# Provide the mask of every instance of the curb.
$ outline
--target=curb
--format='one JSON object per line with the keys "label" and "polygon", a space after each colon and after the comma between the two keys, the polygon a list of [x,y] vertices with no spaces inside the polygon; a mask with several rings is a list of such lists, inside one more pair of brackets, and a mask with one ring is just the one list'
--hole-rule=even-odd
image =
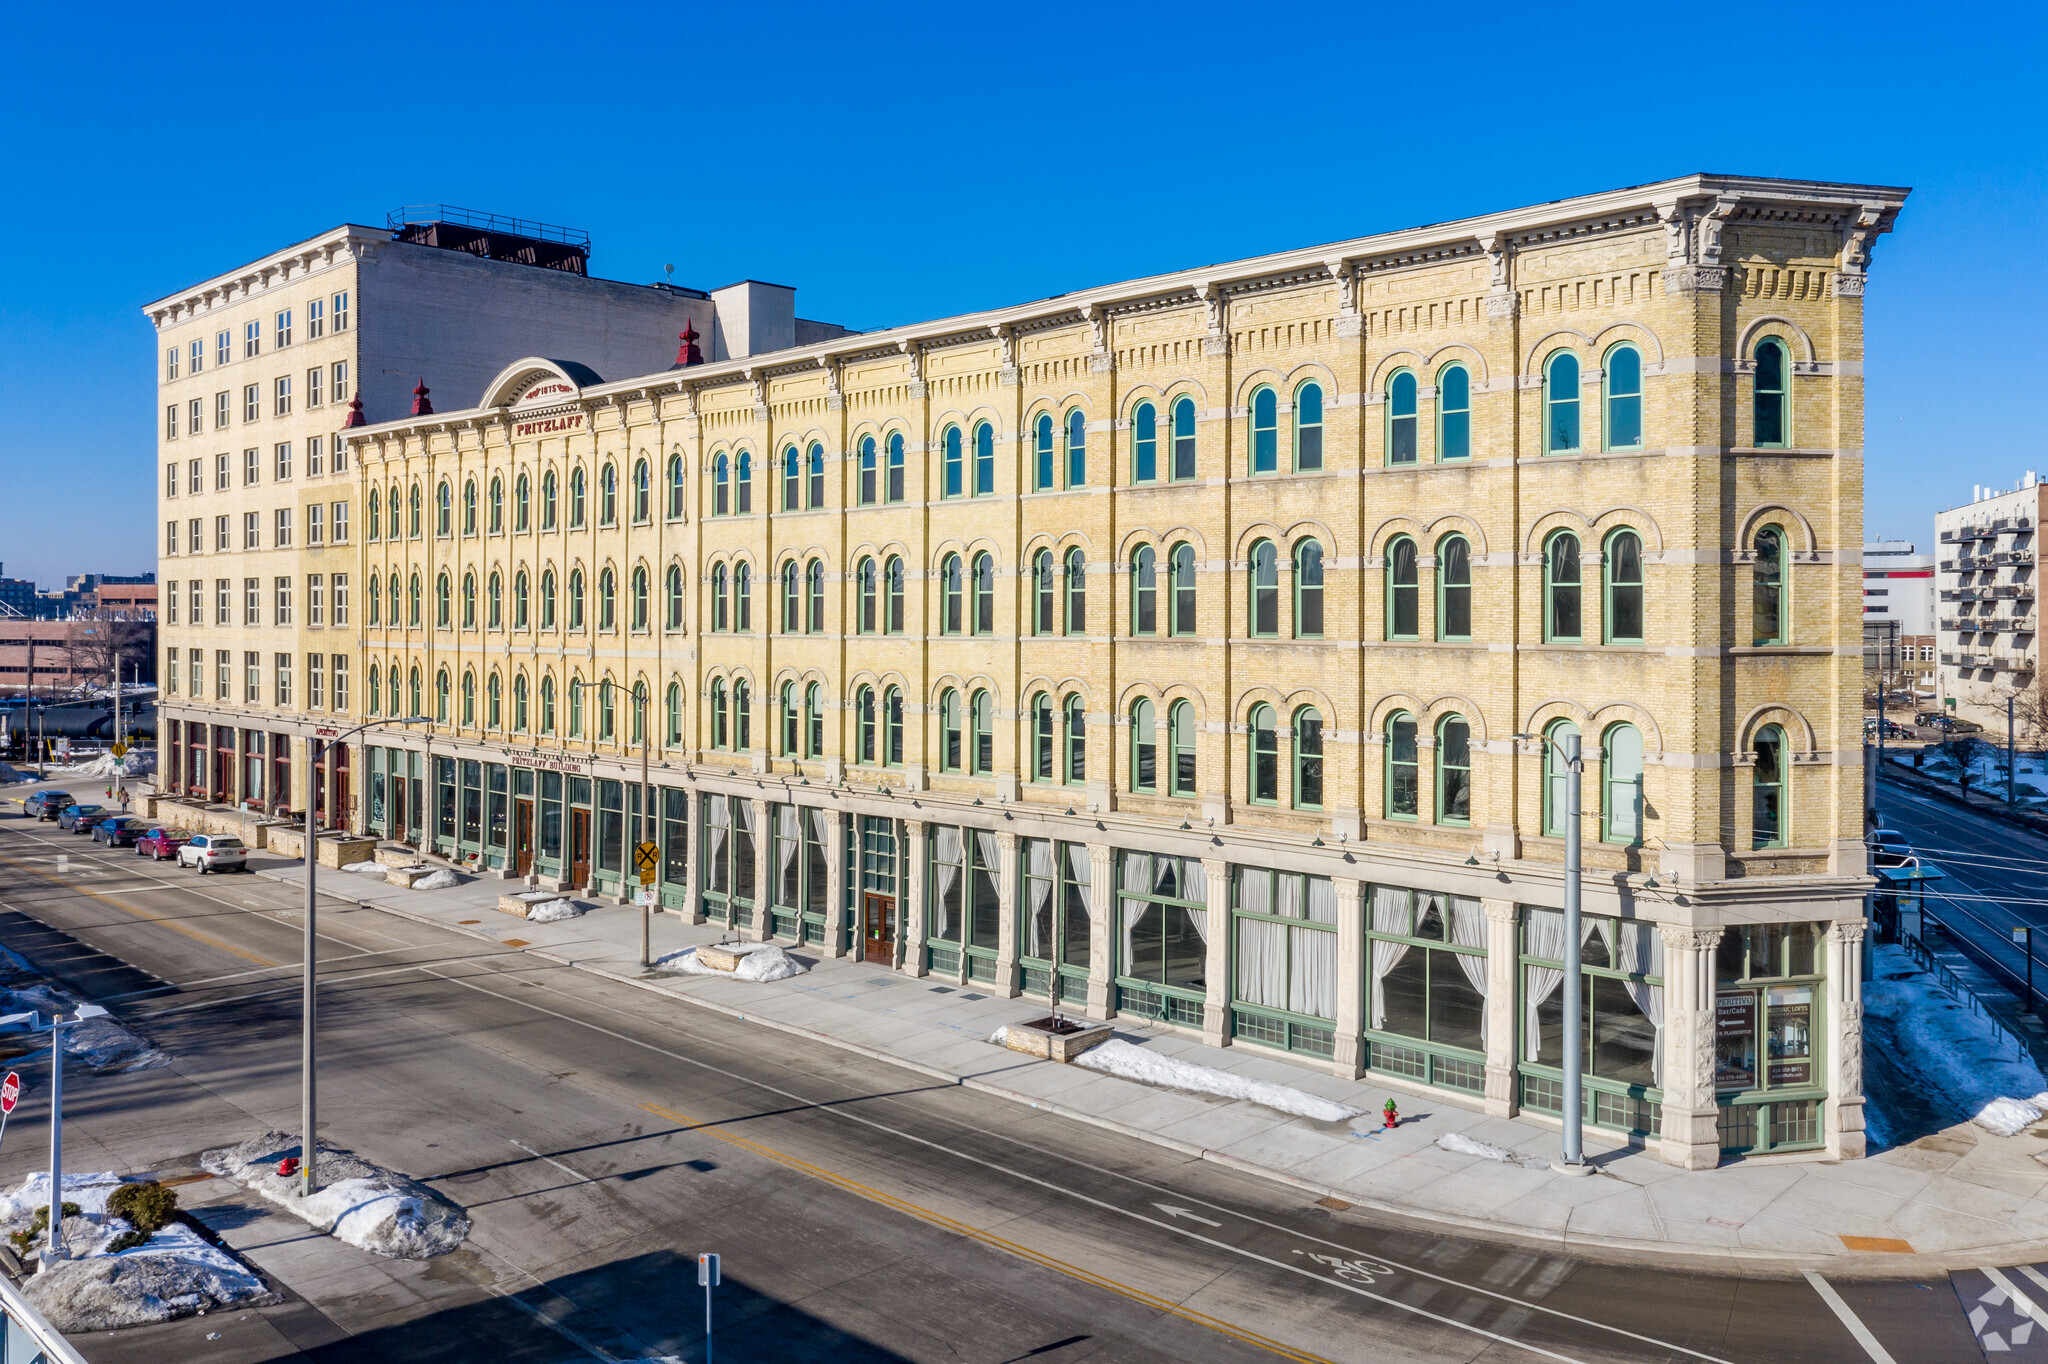
{"label": "curb", "polygon": [[1949,783],[1942,782],[1913,769],[1888,761],[1877,769],[1879,776],[1895,781],[1918,794],[1943,800],[1947,804],[2039,834],[2048,834],[2048,815],[2007,805],[2002,802],[1979,804],[1964,797]]}
{"label": "curb", "polygon": [[[988,1080],[957,1074],[826,1033],[662,987],[660,983],[531,946],[509,950],[740,1021],[750,1023],[1030,1108],[1304,1192],[1400,1220],[1441,1226],[1493,1242],[1629,1263],[1631,1257],[1726,1261],[1749,1271],[1774,1271],[1789,1276],[1813,1267],[1836,1269],[1853,1263],[1860,1275],[1873,1278],[1914,1278],[1933,1270],[1974,1267],[1993,1261],[2014,1263],[2048,1259],[2048,1240],[1944,1253],[1850,1257],[1850,1252],[1801,1255],[1734,1248],[1682,1246],[1624,1238],[1515,1231],[1484,1220],[1394,1203],[1337,1186],[1302,1178],[1225,1152],[1172,1138],[1016,1091]],[[504,947],[495,936],[388,904],[340,895],[315,887],[322,896]],[[284,885],[296,882],[270,869],[252,869],[254,874]]]}

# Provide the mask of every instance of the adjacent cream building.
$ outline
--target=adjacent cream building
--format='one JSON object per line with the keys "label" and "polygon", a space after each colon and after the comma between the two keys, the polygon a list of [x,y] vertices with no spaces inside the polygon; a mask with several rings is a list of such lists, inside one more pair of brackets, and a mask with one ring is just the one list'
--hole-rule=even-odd
{"label": "adjacent cream building", "polygon": [[1977,488],[1972,503],[1936,512],[1939,686],[1944,700],[1954,700],[1954,714],[2004,733],[2008,700],[2037,685],[2039,658],[2036,543],[2042,516],[2048,512],[2048,488],[2029,470],[2012,489]]}

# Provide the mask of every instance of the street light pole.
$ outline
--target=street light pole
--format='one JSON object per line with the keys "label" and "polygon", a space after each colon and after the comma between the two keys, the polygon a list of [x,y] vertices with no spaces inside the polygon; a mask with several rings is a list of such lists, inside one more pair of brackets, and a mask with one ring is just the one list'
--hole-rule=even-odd
{"label": "street light pole", "polygon": [[[635,869],[637,872],[637,852],[644,839],[644,825],[651,815],[649,807],[649,752],[651,719],[646,683],[641,681],[635,687],[636,708],[641,734],[641,774],[639,797],[636,803],[634,822]],[[644,967],[651,965],[651,907],[645,900],[643,882],[642,891],[636,898],[641,898],[640,964]]]}
{"label": "street light pole", "polygon": [[1580,735],[1572,729],[1561,736],[1566,769],[1564,901],[1563,1006],[1564,1021],[1563,1052],[1564,1087],[1562,1164],[1577,1171],[1585,1170],[1582,1141],[1583,1104],[1581,914],[1581,798],[1582,760]]}

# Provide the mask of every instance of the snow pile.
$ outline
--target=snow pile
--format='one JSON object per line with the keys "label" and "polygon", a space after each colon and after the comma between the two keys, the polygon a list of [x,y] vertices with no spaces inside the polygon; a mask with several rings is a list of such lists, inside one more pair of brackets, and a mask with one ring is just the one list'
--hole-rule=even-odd
{"label": "snow pile", "polygon": [[340,870],[347,873],[378,876],[383,877],[388,870],[383,864],[373,860],[365,860],[341,866]]}
{"label": "snow pile", "polygon": [[1434,1139],[1437,1147],[1448,1152],[1504,1163],[1516,1163],[1519,1159],[1515,1153],[1505,1148],[1472,1138],[1457,1132],[1445,1132]]}
{"label": "snow pile", "polygon": [[700,962],[695,948],[687,949],[658,958],[654,965],[686,974],[719,977],[762,983],[785,979],[804,973],[809,969],[779,946],[764,945],[748,953],[733,971],[725,971]]}
{"label": "snow pile", "polygon": [[537,903],[530,908],[526,916],[529,921],[547,923],[575,918],[586,912],[584,908],[565,897]]}
{"label": "snow pile", "polygon": [[[170,1057],[109,1014],[66,1026],[64,1036],[67,1065],[82,1065],[96,1073],[116,1073],[168,1065]],[[37,1012],[45,1023],[51,1016],[76,1014],[78,999],[48,983],[26,960],[11,952],[0,950],[0,1014]],[[48,1035],[44,1033],[33,1050],[19,1054],[24,1057],[45,1055]]]}
{"label": "snow pile", "polygon": [[0,761],[0,785],[24,782],[33,780],[32,776],[22,773],[8,764]]}
{"label": "snow pile", "polygon": [[[276,1301],[261,1279],[233,1256],[213,1246],[182,1222],[168,1223],[143,1244],[109,1256],[104,1250],[116,1237],[133,1229],[124,1219],[106,1213],[107,1197],[124,1181],[115,1173],[66,1174],[64,1181],[65,1198],[81,1210],[63,1221],[69,1259],[52,1264],[24,1283],[24,1293],[60,1332],[102,1330],[165,1321],[232,1305],[263,1305]],[[16,1189],[0,1194],[0,1231],[26,1230],[38,1211],[47,1210],[50,1190],[48,1172],[37,1172]]]}
{"label": "snow pile", "polygon": [[298,1156],[302,1148],[297,1135],[272,1130],[234,1147],[207,1151],[201,1159],[202,1168],[249,1188],[321,1230],[355,1246],[389,1258],[426,1259],[453,1251],[465,1240],[471,1225],[463,1210],[430,1187],[322,1142],[317,1173],[322,1187],[309,1199],[302,1196],[299,1176],[281,1176],[276,1172],[282,1159]]}
{"label": "snow pile", "polygon": [[2048,1106],[2048,1082],[2031,1060],[2015,1060],[2007,1037],[1989,1021],[1952,998],[1899,947],[1877,946],[1875,977],[1865,987],[1864,1016],[1880,1025],[1880,1036],[1902,1061],[1901,1070],[1984,1128],[2000,1136],[2014,1136],[2041,1119]]}
{"label": "snow pile", "polygon": [[1007,1025],[995,1030],[987,1039],[989,1043],[998,1046],[1007,1046]]}
{"label": "snow pile", "polygon": [[156,769],[156,754],[142,750],[131,750],[124,760],[115,758],[108,752],[82,763],[59,769],[68,775],[104,779],[120,776],[137,777],[153,773]]}
{"label": "snow pile", "polygon": [[413,883],[412,890],[435,890],[454,887],[462,883],[454,871],[442,868]]}
{"label": "snow pile", "polygon": [[1325,1122],[1344,1122],[1362,1115],[1363,1111],[1289,1087],[1252,1079],[1236,1073],[1168,1057],[1118,1039],[1111,1039],[1078,1056],[1071,1063],[1138,1082],[1249,1101],[1281,1112]]}

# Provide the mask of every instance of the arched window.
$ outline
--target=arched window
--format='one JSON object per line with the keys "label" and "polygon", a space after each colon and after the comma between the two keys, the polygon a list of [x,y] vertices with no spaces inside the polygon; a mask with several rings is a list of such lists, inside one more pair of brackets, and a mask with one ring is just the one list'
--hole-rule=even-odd
{"label": "arched window", "polygon": [[1437,725],[1435,816],[1437,823],[1469,825],[1471,818],[1470,803],[1471,789],[1470,725],[1461,715],[1450,715],[1442,719]]}
{"label": "arched window", "polygon": [[438,485],[436,497],[436,536],[446,539],[451,533],[451,524],[452,496],[450,484],[444,480]]}
{"label": "arched window", "polygon": [[413,481],[408,494],[408,539],[421,539],[421,487],[418,481]]}
{"label": "arched window", "polygon": [[1172,408],[1172,479],[1176,481],[1192,480],[1196,475],[1196,407],[1192,398],[1183,396],[1175,401]]}
{"label": "arched window", "polygon": [[785,447],[782,460],[782,510],[786,512],[799,510],[802,486],[802,470],[800,453],[795,444]]}
{"label": "arched window", "polygon": [[1635,531],[1625,529],[1612,532],[1605,542],[1603,558],[1604,595],[1603,608],[1605,638],[1608,643],[1637,644],[1644,640],[1644,582],[1641,538]]}
{"label": "arched window", "polygon": [[1080,695],[1069,695],[1064,704],[1065,748],[1065,781],[1071,784],[1081,784],[1086,782],[1086,717],[1084,703]]}
{"label": "arched window", "polygon": [[514,483],[513,506],[513,529],[515,533],[527,533],[531,528],[531,481],[528,474],[522,470],[517,476]]}
{"label": "arched window", "polygon": [[543,734],[552,735],[556,732],[557,726],[556,688],[554,678],[550,675],[543,675],[540,685],[540,729]]}
{"label": "arched window", "polygon": [[861,505],[874,505],[878,494],[877,483],[876,443],[872,435],[861,438],[858,446],[859,468],[859,500]]}
{"label": "arched window", "polygon": [[452,589],[449,575],[445,571],[437,576],[435,621],[437,628],[446,629],[451,626],[451,603]]}
{"label": "arched window", "polygon": [[1034,555],[1032,573],[1033,633],[1041,637],[1055,634],[1057,594],[1053,553],[1048,549],[1041,549]]}
{"label": "arched window", "polygon": [[1551,358],[1546,367],[1545,380],[1545,454],[1576,453],[1581,449],[1579,388],[1580,368],[1577,357],[1569,351],[1560,351]]}
{"label": "arched window", "polygon": [[906,496],[906,474],[905,441],[902,433],[892,433],[887,442],[887,501],[893,504],[902,503]]}
{"label": "arched window", "polygon": [[680,683],[671,682],[667,687],[665,696],[666,744],[672,746],[680,745],[682,741],[682,700]]}
{"label": "arched window", "polygon": [[382,592],[381,579],[373,572],[369,578],[367,598],[368,607],[367,624],[373,627],[380,625]]}
{"label": "arched window", "polygon": [[729,569],[724,563],[714,565],[711,576],[711,629],[714,633],[727,631],[729,624]]}
{"label": "arched window", "polygon": [[1131,788],[1134,792],[1151,793],[1157,791],[1158,775],[1158,742],[1156,709],[1150,700],[1141,698],[1134,704],[1131,715]]}
{"label": "arched window", "polygon": [[1761,646],[1787,643],[1787,616],[1784,599],[1783,559],[1784,535],[1776,525],[1759,528],[1754,537],[1753,588],[1753,641]]}
{"label": "arched window", "polygon": [[1030,780],[1051,782],[1055,776],[1056,729],[1051,699],[1048,693],[1040,692],[1033,696],[1030,706],[1032,721],[1032,752]]}
{"label": "arched window", "polygon": [[1277,397],[1273,389],[1262,387],[1253,392],[1251,404],[1250,449],[1251,472],[1255,474],[1277,471]]}
{"label": "arched window", "polygon": [[1387,600],[1386,631],[1388,639],[1415,639],[1419,633],[1419,557],[1416,543],[1408,536],[1399,536],[1387,546]]}
{"label": "arched window", "polygon": [[1272,636],[1278,634],[1278,578],[1277,549],[1271,541],[1261,540],[1253,545],[1249,559],[1250,619],[1250,633],[1255,636]]}
{"label": "arched window", "polygon": [[962,434],[958,426],[948,426],[943,433],[941,442],[943,466],[942,486],[944,498],[961,497],[965,491],[965,473]]}
{"label": "arched window", "polygon": [[785,562],[781,571],[782,618],[780,627],[784,633],[796,633],[800,630],[801,618],[802,593],[800,569],[796,560],[792,559]]}
{"label": "arched window", "polygon": [[739,751],[748,751],[752,750],[751,735],[751,696],[749,684],[743,680],[735,681],[733,692],[734,730],[734,748]]}
{"label": "arched window", "polygon": [[496,730],[502,728],[502,683],[500,675],[494,671],[488,677],[485,690],[485,728]]}
{"label": "arched window", "polygon": [[636,566],[633,572],[631,584],[632,595],[631,608],[631,630],[644,632],[649,626],[649,609],[650,587],[649,575],[645,566]]}
{"label": "arched window", "polygon": [[876,566],[873,558],[862,558],[856,569],[858,600],[857,631],[862,634],[871,634],[877,631],[877,587]]}
{"label": "arched window", "polygon": [[826,498],[825,453],[822,443],[812,442],[808,452],[809,509],[820,509],[825,506]]}
{"label": "arched window", "polygon": [[1565,838],[1568,822],[1568,792],[1569,760],[1566,745],[1579,739],[1579,729],[1571,721],[1559,720],[1549,725],[1544,732],[1543,770],[1544,774],[1540,832],[1546,837]]}
{"label": "arched window", "polygon": [[884,616],[884,629],[891,634],[902,634],[905,627],[905,572],[903,560],[898,556],[891,556],[884,566],[884,589],[886,596]]}
{"label": "arched window", "polygon": [[682,570],[679,565],[670,565],[665,576],[666,607],[665,612],[665,628],[672,631],[683,629],[685,604]]}
{"label": "arched window", "polygon": [[800,757],[800,721],[797,709],[794,682],[784,682],[780,690],[778,711],[781,748],[784,757]]}
{"label": "arched window", "polygon": [[488,576],[486,588],[486,628],[495,631],[503,628],[502,613],[502,574],[494,568]]}
{"label": "arched window", "polygon": [[1157,631],[1157,577],[1155,552],[1150,545],[1138,547],[1132,559],[1132,605],[1131,634],[1136,635],[1154,635]]}
{"label": "arched window", "polygon": [[1389,383],[1386,396],[1387,416],[1387,447],[1389,464],[1415,464],[1418,460],[1418,382],[1413,372],[1404,370],[1394,374]]}
{"label": "arched window", "polygon": [[558,486],[557,475],[552,469],[544,474],[542,481],[541,530],[554,530],[557,524]]}
{"label": "arched window", "polygon": [[1034,433],[1034,489],[1038,491],[1049,491],[1057,488],[1055,443],[1053,418],[1050,413],[1041,413],[1036,419]]}
{"label": "arched window", "polygon": [[568,710],[568,735],[572,738],[584,738],[586,721],[585,711],[587,700],[585,683],[578,677],[572,677],[567,686]]}
{"label": "arched window", "polygon": [[[1079,408],[1068,412],[1066,419],[1066,486],[1070,488],[1084,487],[1087,482],[1087,458],[1086,415]],[[993,491],[992,484],[988,490]]]}
{"label": "arched window", "polygon": [[465,538],[475,536],[478,528],[478,495],[476,481],[472,477],[464,481],[462,500],[462,533]]}
{"label": "arched window", "polygon": [[1150,402],[1143,402],[1134,409],[1131,422],[1133,459],[1132,482],[1149,483],[1158,479],[1158,440],[1156,408]]}
{"label": "arched window", "polygon": [[462,585],[461,628],[465,630],[475,630],[477,623],[477,583],[475,573],[471,571],[464,573]]}
{"label": "arched window", "polygon": [[995,572],[992,555],[985,552],[976,556],[973,562],[974,598],[972,633],[985,635],[994,633],[995,595]]}
{"label": "arched window", "polygon": [[1196,734],[1193,707],[1187,700],[1173,702],[1168,711],[1168,734],[1169,750],[1168,765],[1172,796],[1190,797],[1196,795],[1197,764]]}
{"label": "arched window", "polygon": [[1469,640],[1471,636],[1472,604],[1471,556],[1469,542],[1461,535],[1449,535],[1438,543],[1437,639],[1447,641]]}
{"label": "arched window", "polygon": [[1303,638],[1321,638],[1324,632],[1324,554],[1319,542],[1313,539],[1305,539],[1294,547],[1295,600],[1294,605],[1295,636]]}
{"label": "arched window", "polygon": [[602,468],[600,479],[600,524],[608,526],[617,524],[618,518],[618,473],[615,465],[608,462]]}
{"label": "arched window", "polygon": [[504,492],[502,476],[493,476],[489,485],[487,530],[489,534],[495,535],[502,534],[504,530]]}
{"label": "arched window", "polygon": [[1786,349],[1778,339],[1766,337],[1757,342],[1753,352],[1754,364],[1752,419],[1754,444],[1759,447],[1780,447],[1789,443],[1786,374]]}
{"label": "arched window", "polygon": [[1754,741],[1755,759],[1752,778],[1752,847],[1760,849],[1788,846],[1789,821],[1785,798],[1785,785],[1783,765],[1785,745],[1783,728],[1769,724],[1758,731]]}
{"label": "arched window", "polygon": [[903,765],[904,751],[903,696],[900,687],[890,686],[885,693],[883,709],[884,743],[884,761],[886,766],[899,767]]}
{"label": "arched window", "polygon": [[[374,662],[369,666],[367,695],[368,701],[367,713],[373,717],[377,715],[381,698],[380,686],[381,676],[379,666]],[[395,709],[392,714],[396,714]]]}
{"label": "arched window", "polygon": [[571,529],[581,528],[586,522],[587,480],[585,472],[580,466],[572,471],[569,480],[568,524]]}
{"label": "arched window", "polygon": [[601,571],[599,576],[598,599],[599,610],[598,629],[608,631],[615,629],[615,575],[613,570],[608,567]]}
{"label": "arched window", "polygon": [[994,427],[988,423],[984,422],[977,425],[974,435],[975,461],[975,496],[992,495],[995,491]]}
{"label": "arched window", "polygon": [[1419,812],[1419,761],[1416,718],[1403,710],[1388,717],[1386,738],[1387,768],[1386,812],[1389,819],[1416,819]]}
{"label": "arched window", "polygon": [[583,629],[585,624],[585,579],[582,569],[571,569],[567,584],[567,628],[573,631]]}
{"label": "arched window", "polygon": [[635,462],[633,474],[632,507],[632,519],[637,524],[651,521],[651,472],[649,464],[644,457]]}
{"label": "arched window", "polygon": [[942,562],[940,575],[942,600],[941,611],[941,632],[945,634],[960,634],[963,628],[964,590],[962,563],[958,555],[948,555]]}
{"label": "arched window", "polygon": [[728,747],[728,698],[725,681],[721,678],[713,680],[710,691],[710,733],[711,747],[717,751]]}
{"label": "arched window", "polygon": [[1302,471],[1322,470],[1324,463],[1323,434],[1323,391],[1318,383],[1303,383],[1295,394],[1295,468]]}
{"label": "arched window", "polygon": [[973,773],[988,776],[993,770],[993,704],[991,692],[979,689],[972,696],[969,708],[969,717],[971,736],[969,755]]}
{"label": "arched window", "polygon": [[556,627],[557,582],[553,569],[547,569],[542,573],[540,600],[540,629],[545,630],[552,630]]}
{"label": "arched window", "polygon": [[1604,425],[1605,447],[1610,450],[1640,449],[1643,443],[1642,366],[1640,353],[1633,345],[1619,345],[1608,351],[1603,368],[1606,394]]}
{"label": "arched window", "polygon": [[476,676],[473,670],[465,670],[462,675],[460,686],[460,724],[465,727],[474,727],[476,722],[476,699],[477,695]]}
{"label": "arched window", "polygon": [[514,676],[512,684],[512,728],[519,733],[527,732],[530,726],[530,691],[527,677],[523,671]]}
{"label": "arched window", "polygon": [[876,716],[874,691],[871,687],[862,686],[857,689],[855,700],[857,752],[856,761],[863,764],[873,764],[876,759]]}
{"label": "arched window", "polygon": [[1293,803],[1297,808],[1322,809],[1324,794],[1324,723],[1319,711],[1313,707],[1302,707],[1296,711],[1293,721]]}
{"label": "arched window", "polygon": [[406,715],[423,715],[421,671],[417,665],[410,669],[408,681],[408,695],[410,704],[406,711]]}
{"label": "arched window", "polygon": [[813,758],[821,757],[824,752],[824,710],[821,684],[814,682],[807,687],[805,697],[805,756]]}
{"label": "arched window", "polygon": [[1276,715],[1273,707],[1263,702],[1253,706],[1247,718],[1249,798],[1253,803],[1276,803],[1278,799],[1279,748]]}
{"label": "arched window", "polygon": [[381,520],[381,509],[382,505],[378,488],[372,488],[369,494],[367,524],[367,538],[372,541],[379,541],[382,529]]}
{"label": "arched window", "polygon": [[671,455],[667,465],[667,519],[674,520],[682,518],[686,511],[684,465],[680,454]]}
{"label": "arched window", "polygon": [[1607,842],[1634,845],[1643,842],[1644,743],[1640,732],[1633,724],[1621,723],[1608,727],[1603,739],[1603,768],[1602,839]]}
{"label": "arched window", "polygon": [[435,717],[438,722],[447,723],[450,719],[451,684],[449,671],[445,667],[437,671],[435,682]]}
{"label": "arched window", "polygon": [[940,771],[957,772],[961,770],[962,754],[962,736],[959,693],[950,688],[942,692],[939,703],[940,731]]}
{"label": "arched window", "polygon": [[729,515],[730,510],[730,469],[728,457],[723,451],[713,457],[713,500],[712,515],[717,516]]}
{"label": "arched window", "polygon": [[[752,514],[752,462],[750,453],[743,450],[738,453],[736,463],[736,479],[735,508],[738,515]],[[735,693],[737,698],[738,689],[736,685]]]}
{"label": "arched window", "polygon": [[1086,628],[1086,567],[1084,554],[1078,547],[1066,552],[1064,563],[1066,586],[1066,633],[1070,635],[1084,635]]}
{"label": "arched window", "polygon": [[1195,553],[1191,545],[1182,542],[1173,548],[1170,558],[1170,579],[1171,601],[1169,625],[1172,634],[1182,637],[1194,636],[1197,631],[1196,562]]}
{"label": "arched window", "polygon": [[418,628],[421,623],[421,575],[416,571],[408,579],[408,600],[407,623],[410,628]]}
{"label": "arched window", "polygon": [[1581,562],[1580,543],[1576,536],[1566,531],[1552,535],[1546,543],[1544,557],[1544,639],[1548,642],[1579,642],[1582,636]]}
{"label": "arched window", "polygon": [[744,561],[735,565],[733,582],[734,592],[734,627],[737,632],[746,633],[751,631],[751,566]]}
{"label": "arched window", "polygon": [[1439,462],[1469,458],[1471,451],[1470,379],[1468,370],[1462,364],[1451,364],[1439,371],[1437,382],[1438,441],[1436,457]]}

